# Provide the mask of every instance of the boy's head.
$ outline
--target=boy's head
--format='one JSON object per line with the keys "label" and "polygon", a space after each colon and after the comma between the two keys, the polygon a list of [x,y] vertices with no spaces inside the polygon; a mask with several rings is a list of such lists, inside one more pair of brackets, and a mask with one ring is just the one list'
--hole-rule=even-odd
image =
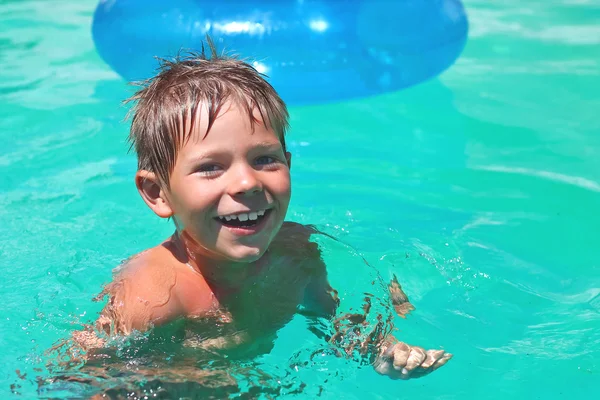
{"label": "boy's head", "polygon": [[[179,56],[172,60],[161,60],[158,74],[149,80],[139,83],[141,87],[127,102],[133,102],[134,106],[130,112],[132,122],[129,140],[138,157],[138,169],[150,171],[156,174],[164,185],[168,186],[170,175],[175,163],[178,151],[189,138],[197,123],[198,107],[202,104],[206,105],[208,112],[208,124],[207,135],[225,103],[229,101],[235,103],[243,109],[252,125],[258,122],[263,123],[275,131],[285,151],[285,134],[288,128],[288,114],[286,106],[272,86],[249,64],[236,58],[219,55],[212,41],[208,39],[211,56],[207,57],[203,45],[201,53],[191,53],[183,57]],[[260,122],[254,116],[257,111],[260,116]]]}
{"label": "boy's head", "polygon": [[130,140],[138,155],[137,187],[147,205],[160,217],[173,217],[178,228],[192,238],[207,257],[237,261],[254,261],[263,254],[283,223],[291,195],[289,170],[290,154],[286,152],[284,137],[288,124],[287,108],[275,91],[254,68],[242,61],[217,55],[211,42],[212,57],[208,58],[203,53],[164,62],[157,76],[147,81],[131,100],[135,102]]}

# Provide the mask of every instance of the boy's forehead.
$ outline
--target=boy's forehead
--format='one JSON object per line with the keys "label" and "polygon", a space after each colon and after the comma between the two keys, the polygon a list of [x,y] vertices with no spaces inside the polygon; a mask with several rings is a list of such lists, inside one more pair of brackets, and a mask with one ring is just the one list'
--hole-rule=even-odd
{"label": "boy's forehead", "polygon": [[189,164],[193,164],[205,158],[217,155],[227,154],[231,152],[240,152],[256,151],[262,149],[273,151],[277,151],[283,148],[283,144],[273,129],[258,125],[258,123],[253,127],[247,115],[232,108],[223,112],[215,121],[207,135],[206,132],[206,121],[193,130],[189,140],[179,148],[177,158]]}
{"label": "boy's forehead", "polygon": [[211,111],[207,102],[203,101],[199,102],[193,116],[190,108],[186,114],[185,120],[181,121],[179,126],[180,132],[184,132],[184,136],[191,141],[198,142],[203,142],[210,138],[217,139],[216,136],[226,136],[228,132],[237,131],[244,131],[252,134],[260,124],[270,131],[273,128],[265,123],[258,107],[254,106],[251,114],[246,106],[236,101],[226,100],[215,115],[210,115]]}

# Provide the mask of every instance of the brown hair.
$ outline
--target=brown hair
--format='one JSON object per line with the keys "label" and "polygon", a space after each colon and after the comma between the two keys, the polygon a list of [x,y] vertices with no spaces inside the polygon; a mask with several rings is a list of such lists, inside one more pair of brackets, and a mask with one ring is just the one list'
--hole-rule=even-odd
{"label": "brown hair", "polygon": [[204,43],[200,53],[192,52],[176,56],[173,60],[159,59],[160,65],[157,75],[145,81],[135,84],[142,87],[125,103],[135,102],[129,115],[133,115],[129,137],[129,141],[138,156],[138,169],[154,172],[163,183],[168,186],[170,174],[174,167],[177,153],[189,138],[196,124],[197,112],[200,104],[204,104],[208,110],[208,122],[207,135],[225,102],[229,100],[234,101],[241,109],[245,110],[252,124],[259,122],[253,115],[254,110],[258,111],[264,124],[276,132],[285,151],[285,134],[288,127],[288,114],[286,106],[274,89],[256,69],[242,60],[222,54],[218,55],[213,42],[207,37],[210,53],[210,58],[205,55]]}

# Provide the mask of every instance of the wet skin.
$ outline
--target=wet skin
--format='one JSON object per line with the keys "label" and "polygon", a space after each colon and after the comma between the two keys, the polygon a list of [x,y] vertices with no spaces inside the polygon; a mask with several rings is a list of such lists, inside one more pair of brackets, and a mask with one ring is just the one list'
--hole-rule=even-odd
{"label": "wet skin", "polygon": [[[110,298],[95,326],[109,334],[129,334],[134,330],[142,331],[184,319],[185,345],[251,354],[268,352],[274,335],[301,307],[312,316],[334,317],[339,300],[327,280],[327,273],[316,244],[310,241],[310,236],[318,233],[312,228],[284,221],[291,195],[290,169],[291,155],[285,151],[277,134],[254,114],[255,124],[232,102],[224,107],[207,135],[206,111],[202,106],[195,130],[179,150],[168,186],[150,171],[137,171],[136,184],[144,201],[160,218],[172,218],[177,228],[175,234],[163,243],[132,258],[121,268],[103,293]],[[445,364],[451,356],[443,351],[428,351],[400,342],[389,336],[374,338],[377,342],[374,366],[378,372],[399,379],[421,376]],[[405,314],[413,308],[397,282],[390,285],[391,298],[398,313]],[[84,348],[102,344],[96,336],[88,331],[74,334],[75,338]]]}

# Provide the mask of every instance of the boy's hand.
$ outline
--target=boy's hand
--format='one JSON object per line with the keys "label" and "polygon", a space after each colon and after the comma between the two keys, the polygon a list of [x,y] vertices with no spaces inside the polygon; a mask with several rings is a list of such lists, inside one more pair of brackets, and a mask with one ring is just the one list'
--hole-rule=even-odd
{"label": "boy's hand", "polygon": [[382,375],[386,375],[394,379],[404,379],[417,378],[427,374],[446,364],[453,355],[442,350],[426,350],[420,347],[415,346],[411,346],[403,342],[396,342],[383,349],[381,353],[377,358],[374,364],[375,370]]}

